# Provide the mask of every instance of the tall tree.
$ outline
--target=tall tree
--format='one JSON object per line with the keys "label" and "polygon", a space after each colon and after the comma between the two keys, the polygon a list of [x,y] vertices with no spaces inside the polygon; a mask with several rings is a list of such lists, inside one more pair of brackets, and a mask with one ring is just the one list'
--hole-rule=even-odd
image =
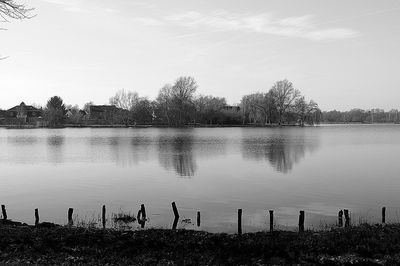
{"label": "tall tree", "polygon": [[114,105],[118,108],[119,108],[130,111],[133,110],[134,106],[138,103],[139,97],[137,92],[133,92],[129,91],[127,92],[123,89],[117,92],[114,96],[109,99],[109,104]]}
{"label": "tall tree", "polygon": [[172,121],[171,122],[172,102],[172,86],[169,84],[165,84],[160,90],[158,96],[156,100],[156,105],[155,112],[156,110],[156,115],[161,121],[170,125]]}
{"label": "tall tree", "polygon": [[153,107],[150,101],[146,98],[139,98],[138,103],[134,106],[133,111],[133,119],[134,119],[136,123],[144,124],[148,124],[152,122],[153,118]]}
{"label": "tall tree", "polygon": [[306,102],[305,98],[306,97],[302,96],[297,99],[296,100],[294,104],[294,111],[297,115],[300,126],[304,126],[305,122],[312,124],[315,122],[315,116],[313,116],[314,112],[320,112],[320,111],[317,104],[313,101]]}
{"label": "tall tree", "polygon": [[280,125],[282,124],[287,111],[288,111],[293,107],[294,103],[301,95],[300,96],[300,91],[294,88],[292,83],[285,79],[281,81],[277,81],[273,86],[271,90],[271,94],[273,98],[274,103],[276,107],[278,116],[278,124]]}
{"label": "tall tree", "polygon": [[49,126],[52,127],[60,125],[64,122],[64,117],[66,113],[66,108],[61,97],[57,96],[52,96],[48,101],[45,110],[44,115],[45,113],[45,119],[48,123]]}
{"label": "tall tree", "polygon": [[193,77],[179,77],[176,81],[171,90],[172,101],[173,103],[173,108],[175,116],[175,121],[177,125],[181,125],[187,122],[188,118],[194,111],[194,95],[198,87],[196,82]]}
{"label": "tall tree", "polygon": [[109,99],[109,104],[114,105],[118,108],[117,113],[114,117],[119,121],[113,121],[118,123],[120,122],[126,125],[127,125],[131,122],[131,118],[133,118],[133,111],[135,107],[138,103],[139,101],[139,97],[137,92],[133,92],[129,91],[127,92],[124,90],[119,90],[115,95]]}
{"label": "tall tree", "polygon": [[202,123],[207,123],[211,124],[216,123],[222,123],[222,117],[223,115],[222,110],[225,105],[226,107],[226,99],[218,97],[211,96],[207,96],[199,95],[194,101],[196,113],[196,121]]}

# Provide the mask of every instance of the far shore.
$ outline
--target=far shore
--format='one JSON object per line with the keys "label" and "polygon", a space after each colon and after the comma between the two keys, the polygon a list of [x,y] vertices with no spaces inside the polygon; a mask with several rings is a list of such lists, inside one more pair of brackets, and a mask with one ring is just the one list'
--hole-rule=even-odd
{"label": "far shore", "polygon": [[[31,125],[0,125],[0,128],[15,129],[26,129],[49,128],[226,128],[230,127],[241,128],[266,128],[289,127],[301,127],[303,126],[293,124],[277,125],[278,124],[260,125],[238,125],[234,124],[216,125],[218,124],[212,125],[208,124],[200,125],[184,125],[180,126],[162,125],[124,125],[120,124],[108,125],[84,125],[67,124],[54,127],[39,127]],[[306,125],[302,127],[311,127],[317,125]]]}
{"label": "far shore", "polygon": [[249,124],[245,125],[230,124],[220,125],[215,124],[213,125],[208,124],[198,125],[185,125],[181,126],[161,125],[125,125],[121,124],[107,125],[100,125],[102,124],[94,125],[86,125],[82,124],[80,125],[72,124],[68,124],[62,125],[55,127],[50,127],[27,125],[0,125],[0,128],[11,129],[41,129],[46,128],[51,129],[74,128],[267,128],[300,127],[298,128],[306,127],[317,127],[320,125],[397,125],[397,123],[375,123],[355,122],[347,123],[349,122],[338,123],[334,123],[322,122],[319,124],[311,125],[307,125],[301,126],[297,124],[288,124],[280,125],[276,124],[260,125]]}

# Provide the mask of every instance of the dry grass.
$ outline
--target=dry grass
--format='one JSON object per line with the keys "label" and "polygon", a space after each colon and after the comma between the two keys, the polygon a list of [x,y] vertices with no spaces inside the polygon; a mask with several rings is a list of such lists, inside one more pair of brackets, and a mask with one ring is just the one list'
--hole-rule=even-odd
{"label": "dry grass", "polygon": [[68,227],[58,226],[54,227],[32,226],[0,222],[0,263],[25,263],[68,265],[86,264],[99,265],[130,264],[139,265],[237,265],[289,264],[362,265],[395,265],[400,264],[400,224],[385,225],[369,225],[365,224],[348,228],[334,228],[321,231],[307,231],[301,234],[295,232],[279,231],[272,233],[264,232],[245,234],[241,236],[225,234],[213,234],[205,232],[186,230],[172,230],[154,229],[131,231],[108,229],[104,230],[88,227]]}

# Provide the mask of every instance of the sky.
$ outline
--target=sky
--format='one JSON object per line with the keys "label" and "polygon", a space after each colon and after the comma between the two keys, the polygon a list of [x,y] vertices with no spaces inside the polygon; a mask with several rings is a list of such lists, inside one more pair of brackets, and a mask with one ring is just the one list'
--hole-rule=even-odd
{"label": "sky", "polygon": [[400,0],[306,0],[298,1],[290,0],[119,0],[30,0],[27,5],[34,8],[35,17],[28,20],[0,23],[0,38],[0,57],[8,57],[0,62],[0,108],[7,109],[20,103],[44,105],[51,96],[60,95],[67,104],[83,106],[89,100],[97,104],[107,104],[110,97],[121,89],[138,92],[140,96],[154,99],[163,85],[174,82],[179,76],[193,76],[199,85],[197,93],[227,98],[228,104],[238,104],[243,95],[258,92],[267,92],[277,80],[288,79],[309,99],[316,101],[322,110],[348,110],[356,107],[366,109],[375,108],[400,109]]}

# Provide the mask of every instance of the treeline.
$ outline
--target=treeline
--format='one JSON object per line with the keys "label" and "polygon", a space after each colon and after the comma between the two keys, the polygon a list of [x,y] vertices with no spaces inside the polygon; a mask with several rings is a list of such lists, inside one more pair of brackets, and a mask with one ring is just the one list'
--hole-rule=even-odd
{"label": "treeline", "polygon": [[396,108],[389,111],[385,111],[382,109],[373,109],[369,110],[357,109],[353,109],[349,111],[335,111],[337,110],[330,111],[326,111],[322,112],[322,117],[321,122],[328,123],[399,123],[400,121],[399,116],[399,112]]}
{"label": "treeline", "polygon": [[284,124],[297,124],[301,126],[308,124],[312,125],[320,122],[321,112],[317,104],[313,100],[307,101],[300,91],[294,88],[293,84],[287,80],[283,80],[275,83],[269,91],[265,93],[256,93],[243,96],[240,106],[242,111],[243,124],[262,124],[260,125],[275,124],[281,125]]}
{"label": "treeline", "polygon": [[292,83],[286,80],[276,82],[270,90],[265,93],[256,93],[243,96],[241,103],[235,106],[228,106],[225,98],[211,96],[197,95],[196,93],[198,86],[195,80],[191,77],[181,77],[176,80],[174,84],[167,84],[160,89],[158,96],[154,101],[139,97],[137,93],[131,92],[120,91],[114,96],[110,98],[110,104],[131,112],[126,113],[128,120],[141,124],[148,124],[146,123],[180,126],[180,125],[197,124],[206,124],[210,125],[221,124],[234,124],[238,125],[253,124],[261,125],[272,124],[297,124],[302,126],[306,124],[313,124],[319,122],[321,113],[316,103],[312,101],[307,102],[301,94],[299,90],[295,89]]}
{"label": "treeline", "polygon": [[[287,80],[278,81],[268,91],[255,93],[243,96],[241,103],[234,106],[228,106],[225,98],[197,94],[198,85],[193,77],[180,77],[172,84],[166,84],[160,89],[157,98],[152,101],[146,97],[140,97],[137,92],[121,90],[109,99],[109,106],[115,106],[115,110],[108,108],[109,112],[103,119],[109,124],[142,125],[146,124],[175,126],[194,125],[273,125],[296,124],[302,126],[309,124],[319,123],[321,119],[321,112],[314,101],[306,101],[305,97],[301,95],[300,91],[294,88],[293,84]],[[50,127],[66,123],[79,124],[86,122],[94,117],[90,113],[94,104],[92,102],[86,103],[82,110],[77,106],[66,106],[60,97],[54,96],[49,100],[44,108],[44,117]]]}

